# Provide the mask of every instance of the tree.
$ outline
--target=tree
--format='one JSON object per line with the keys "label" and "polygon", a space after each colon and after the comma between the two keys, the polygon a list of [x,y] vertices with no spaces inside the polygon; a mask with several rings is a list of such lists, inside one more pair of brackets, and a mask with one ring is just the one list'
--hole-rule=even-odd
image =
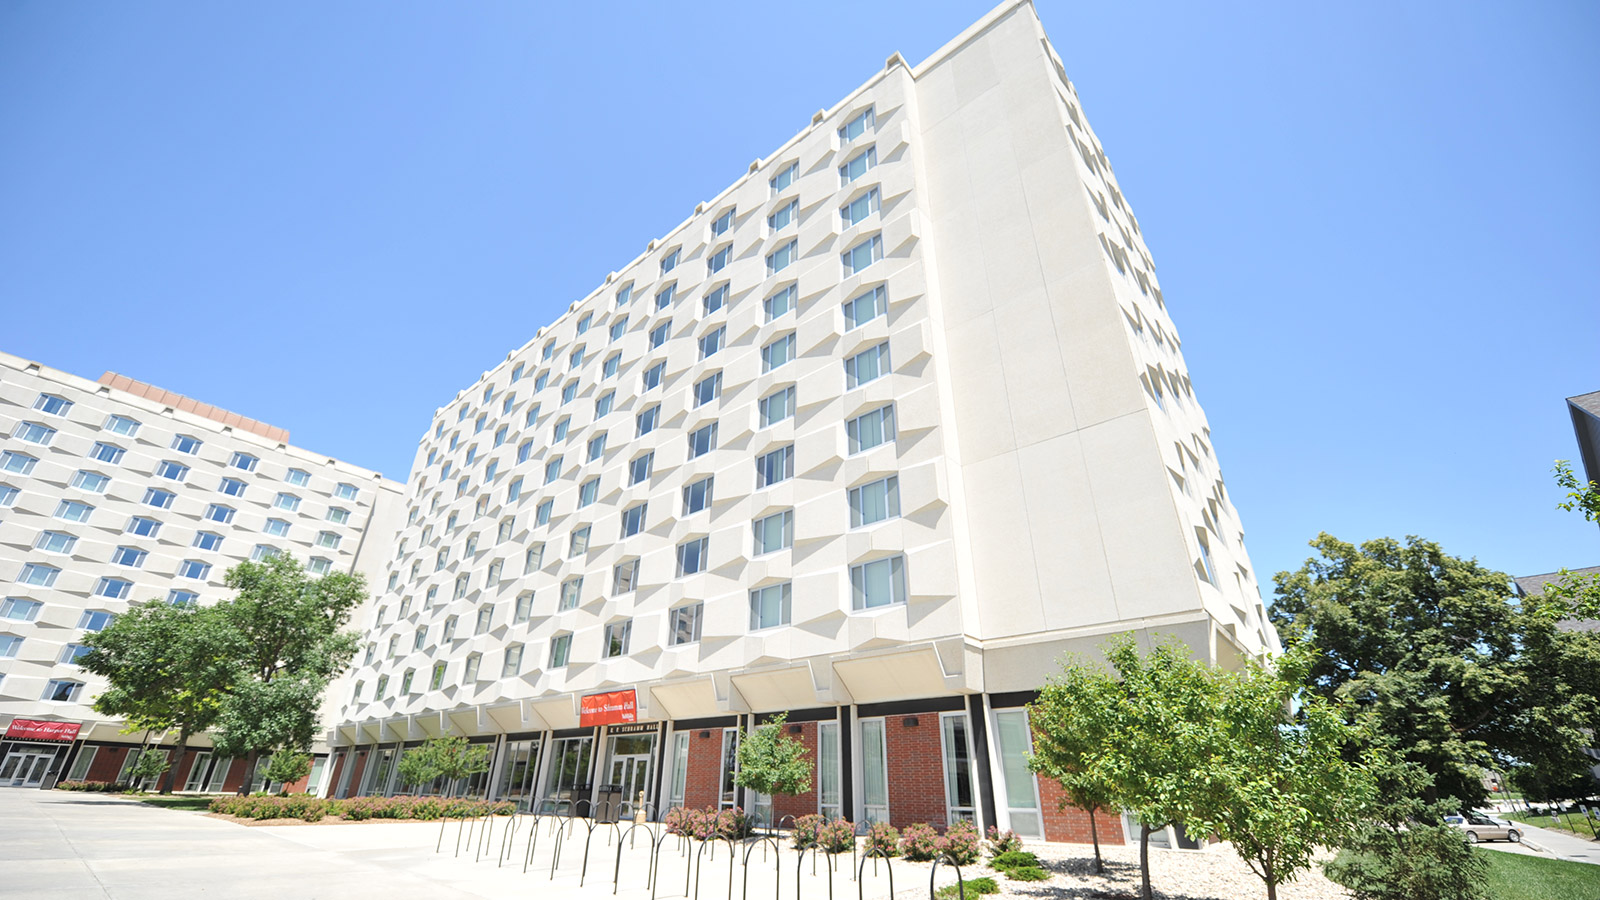
{"label": "tree", "polygon": [[1436,544],[1412,536],[1403,544],[1387,537],[1355,546],[1323,533],[1310,543],[1320,553],[1295,572],[1278,572],[1271,617],[1288,647],[1304,645],[1318,651],[1309,673],[1309,689],[1326,699],[1343,701],[1368,724],[1372,743],[1392,747],[1428,773],[1426,801],[1452,797],[1470,806],[1483,803],[1486,793],[1480,777],[1484,768],[1508,767],[1523,759],[1576,759],[1583,744],[1577,728],[1552,727],[1566,718],[1572,726],[1593,722],[1594,695],[1573,694],[1558,672],[1541,669],[1538,656],[1524,652],[1530,635],[1546,641],[1552,654],[1562,654],[1573,645],[1515,603],[1508,577],[1470,560],[1449,556]]}
{"label": "tree", "polygon": [[447,779],[452,793],[458,780],[489,770],[489,749],[488,745],[470,745],[463,736],[446,736],[425,741],[423,745],[403,752],[397,764],[402,783],[413,786],[420,786],[442,778]]}
{"label": "tree", "polygon": [[1317,846],[1338,845],[1352,833],[1356,819],[1367,811],[1374,789],[1365,767],[1347,758],[1347,752],[1356,746],[1358,734],[1339,707],[1317,696],[1304,697],[1293,715],[1290,706],[1300,692],[1312,659],[1303,649],[1276,660],[1274,669],[1252,660],[1240,671],[1216,673],[1222,692],[1215,724],[1222,730],[1216,756],[1206,763],[1207,802],[1190,826],[1211,831],[1231,845],[1245,863],[1266,884],[1268,900],[1276,900],[1278,886],[1310,866]]}
{"label": "tree", "polygon": [[1058,781],[1066,796],[1061,805],[1069,803],[1089,813],[1097,874],[1105,871],[1098,835],[1096,811],[1116,808],[1119,804],[1114,785],[1095,764],[1097,755],[1109,749],[1118,720],[1116,714],[1124,692],[1118,683],[1105,669],[1081,663],[1066,666],[1060,678],[1049,681],[1028,709],[1034,748],[1028,762],[1031,771]]}
{"label": "tree", "polygon": [[787,712],[770,719],[767,723],[744,735],[738,746],[738,765],[734,781],[738,786],[766,795],[796,795],[810,790],[812,764],[802,743],[784,734]]}
{"label": "tree", "polygon": [[[1562,569],[1555,578],[1543,587],[1543,598],[1552,609],[1571,617],[1589,619],[1600,618],[1600,574],[1575,574]],[[1565,500],[1557,504],[1557,508],[1570,512],[1578,512],[1590,523],[1600,522],[1600,483],[1592,482],[1580,483],[1566,460],[1557,460],[1554,469],[1557,485],[1567,491]]]}
{"label": "tree", "polygon": [[260,562],[242,562],[226,572],[225,583],[238,592],[235,598],[214,607],[239,638],[238,675],[218,720],[215,740],[219,752],[248,759],[241,793],[253,782],[257,760],[262,752],[308,749],[315,735],[321,695],[330,680],[344,670],[357,649],[357,635],[343,630],[354,610],[367,598],[365,582],[360,574],[334,573],[318,578],[310,576],[291,555],[281,554]]}
{"label": "tree", "polygon": [[[190,737],[214,725],[237,673],[232,661],[236,647],[233,634],[212,608],[177,606],[156,599],[130,608],[98,633],[88,635],[84,641],[91,650],[78,660],[84,669],[107,679],[109,686],[94,699],[93,708],[100,714],[124,718],[128,731],[180,731],[174,758],[181,761]],[[169,771],[158,789],[164,794],[172,791],[175,771]]]}
{"label": "tree", "polygon": [[309,754],[293,750],[284,750],[273,754],[264,771],[265,779],[270,782],[277,782],[284,786],[284,793],[287,793],[288,786],[308,776],[312,767],[312,759]]}

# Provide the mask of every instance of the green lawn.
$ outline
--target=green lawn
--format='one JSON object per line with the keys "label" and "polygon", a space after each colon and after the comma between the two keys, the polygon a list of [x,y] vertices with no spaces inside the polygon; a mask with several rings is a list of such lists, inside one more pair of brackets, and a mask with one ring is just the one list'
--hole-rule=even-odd
{"label": "green lawn", "polygon": [[1549,814],[1534,814],[1523,811],[1495,814],[1507,819],[1576,834],[1591,838],[1596,837],[1592,823],[1581,813],[1559,814],[1557,820],[1558,824],[1552,824]]}
{"label": "green lawn", "polygon": [[1489,896],[1499,900],[1589,900],[1600,896],[1600,865],[1513,854],[1491,850],[1478,850],[1490,861]]}
{"label": "green lawn", "polygon": [[213,798],[208,796],[161,796],[141,796],[134,798],[144,803],[168,809],[205,811]]}

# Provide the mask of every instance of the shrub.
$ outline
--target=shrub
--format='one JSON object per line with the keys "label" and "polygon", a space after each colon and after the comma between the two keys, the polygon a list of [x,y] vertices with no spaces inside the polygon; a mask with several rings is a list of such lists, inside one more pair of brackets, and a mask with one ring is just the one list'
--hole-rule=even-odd
{"label": "shrub", "polygon": [[722,810],[714,814],[715,826],[715,833],[719,836],[735,841],[741,841],[752,833],[752,827],[748,816],[742,808],[736,806],[729,809]]}
{"label": "shrub", "polygon": [[692,811],[683,807],[675,807],[667,811],[663,819],[663,823],[667,832],[674,835],[685,836],[689,835]]}
{"label": "shrub", "polygon": [[997,826],[991,825],[987,831],[990,855],[998,856],[1008,852],[1019,851],[1023,849],[1022,839],[1012,830],[1000,831]]}
{"label": "shrub", "polygon": [[56,784],[56,789],[69,791],[92,792],[117,792],[123,790],[125,785],[118,783],[99,781],[64,781]]}
{"label": "shrub", "polygon": [[873,822],[866,831],[863,855],[869,855],[875,852],[880,852],[887,857],[893,857],[899,855],[899,832],[891,825],[885,822]]}
{"label": "shrub", "polygon": [[996,871],[1005,872],[1015,868],[1032,867],[1039,867],[1039,861],[1033,853],[1018,850],[998,854],[990,859],[989,866]]}
{"label": "shrub", "polygon": [[443,817],[457,818],[478,817],[486,814],[509,815],[514,809],[514,804],[507,802],[490,803],[476,800],[447,800],[431,797],[360,797],[343,800],[326,800],[302,794],[286,796],[219,797],[210,801],[209,810],[214,813],[252,819],[297,818],[310,822],[318,821],[329,815],[339,815],[348,820],[361,821],[378,818],[406,820],[431,820]]}
{"label": "shrub", "polygon": [[936,840],[935,847],[937,855],[947,855],[958,865],[967,866],[977,862],[981,855],[981,840],[976,827],[968,821],[958,820],[947,828],[944,834]]}
{"label": "shrub", "polygon": [[1022,866],[1008,870],[1005,874],[1010,880],[1035,882],[1049,880],[1050,876],[1049,872],[1041,867],[1035,866]]}
{"label": "shrub", "polygon": [[817,840],[820,847],[824,852],[832,854],[850,852],[855,847],[855,825],[847,820],[839,819],[826,822],[819,827],[817,834]]}
{"label": "shrub", "polygon": [[1488,860],[1464,841],[1461,831],[1449,825],[1426,825],[1413,821],[1404,832],[1376,824],[1364,825],[1323,869],[1328,878],[1348,889],[1359,900],[1476,900],[1487,896]]}
{"label": "shrub", "polygon": [[937,844],[939,836],[929,824],[913,824],[908,826],[900,833],[899,850],[909,861],[931,861],[938,855]]}
{"label": "shrub", "polygon": [[795,849],[802,851],[819,846],[819,832],[824,823],[823,816],[816,814],[811,814],[797,818],[790,836]]}
{"label": "shrub", "polygon": [[[998,884],[990,877],[980,877],[964,880],[964,887],[965,895],[969,897],[982,895],[999,893],[1000,889]],[[959,900],[962,895],[961,886],[952,884],[938,889],[935,893],[936,900]]]}

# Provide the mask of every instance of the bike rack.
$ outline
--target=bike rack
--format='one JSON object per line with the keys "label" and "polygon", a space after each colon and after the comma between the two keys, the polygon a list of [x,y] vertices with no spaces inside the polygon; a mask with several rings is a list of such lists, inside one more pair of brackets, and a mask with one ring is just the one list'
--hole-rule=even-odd
{"label": "bike rack", "polygon": [[[705,850],[707,845],[714,846],[718,840],[728,843],[730,864],[729,875],[728,900],[732,900],[733,870],[738,861],[734,844],[731,838],[719,834],[713,836],[702,843],[696,855],[694,887],[694,895],[693,900],[698,900],[699,876],[704,870],[699,857]],[[686,879],[686,895],[687,893],[687,877]]]}
{"label": "bike rack", "polygon": [[[858,900],[864,900],[864,881],[862,877],[866,863],[870,859],[882,858],[885,862],[889,882],[890,896],[891,900],[894,896],[894,885],[892,867],[889,854],[882,847],[869,850],[861,859],[859,868],[856,874],[856,880],[858,887]],[[874,866],[876,872],[876,864]]]}
{"label": "bike rack", "polygon": [[[965,900],[964,887],[964,879],[959,865],[950,854],[944,853],[935,858],[930,874],[929,888],[930,892],[930,900],[935,900],[935,893],[934,880],[940,863],[948,860],[948,864],[956,870],[959,900]],[[892,877],[891,879],[891,891],[892,889]]]}
{"label": "bike rack", "polygon": [[775,879],[775,887],[774,900],[779,900],[781,887],[781,848],[777,840],[770,835],[757,839],[746,846],[743,860],[744,874],[742,889],[742,898],[748,900],[748,882],[750,855],[757,845],[761,845],[765,855],[765,845],[770,842],[774,849]]}
{"label": "bike rack", "polygon": [[[613,877],[613,895],[617,894],[619,888],[620,870],[624,838],[632,842],[634,832],[639,829],[644,829],[654,843],[654,832],[648,824],[635,823],[619,837],[618,842]],[[654,856],[652,856],[647,869],[647,886],[653,885],[654,879]]]}

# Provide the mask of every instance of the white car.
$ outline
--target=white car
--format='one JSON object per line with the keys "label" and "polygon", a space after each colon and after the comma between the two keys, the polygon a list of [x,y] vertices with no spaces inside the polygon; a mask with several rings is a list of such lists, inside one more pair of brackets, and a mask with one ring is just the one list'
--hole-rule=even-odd
{"label": "white car", "polygon": [[1468,843],[1476,843],[1482,840],[1507,840],[1513,842],[1520,842],[1522,834],[1518,824],[1479,812],[1471,812],[1464,816],[1454,815],[1445,817],[1445,822],[1464,831]]}

